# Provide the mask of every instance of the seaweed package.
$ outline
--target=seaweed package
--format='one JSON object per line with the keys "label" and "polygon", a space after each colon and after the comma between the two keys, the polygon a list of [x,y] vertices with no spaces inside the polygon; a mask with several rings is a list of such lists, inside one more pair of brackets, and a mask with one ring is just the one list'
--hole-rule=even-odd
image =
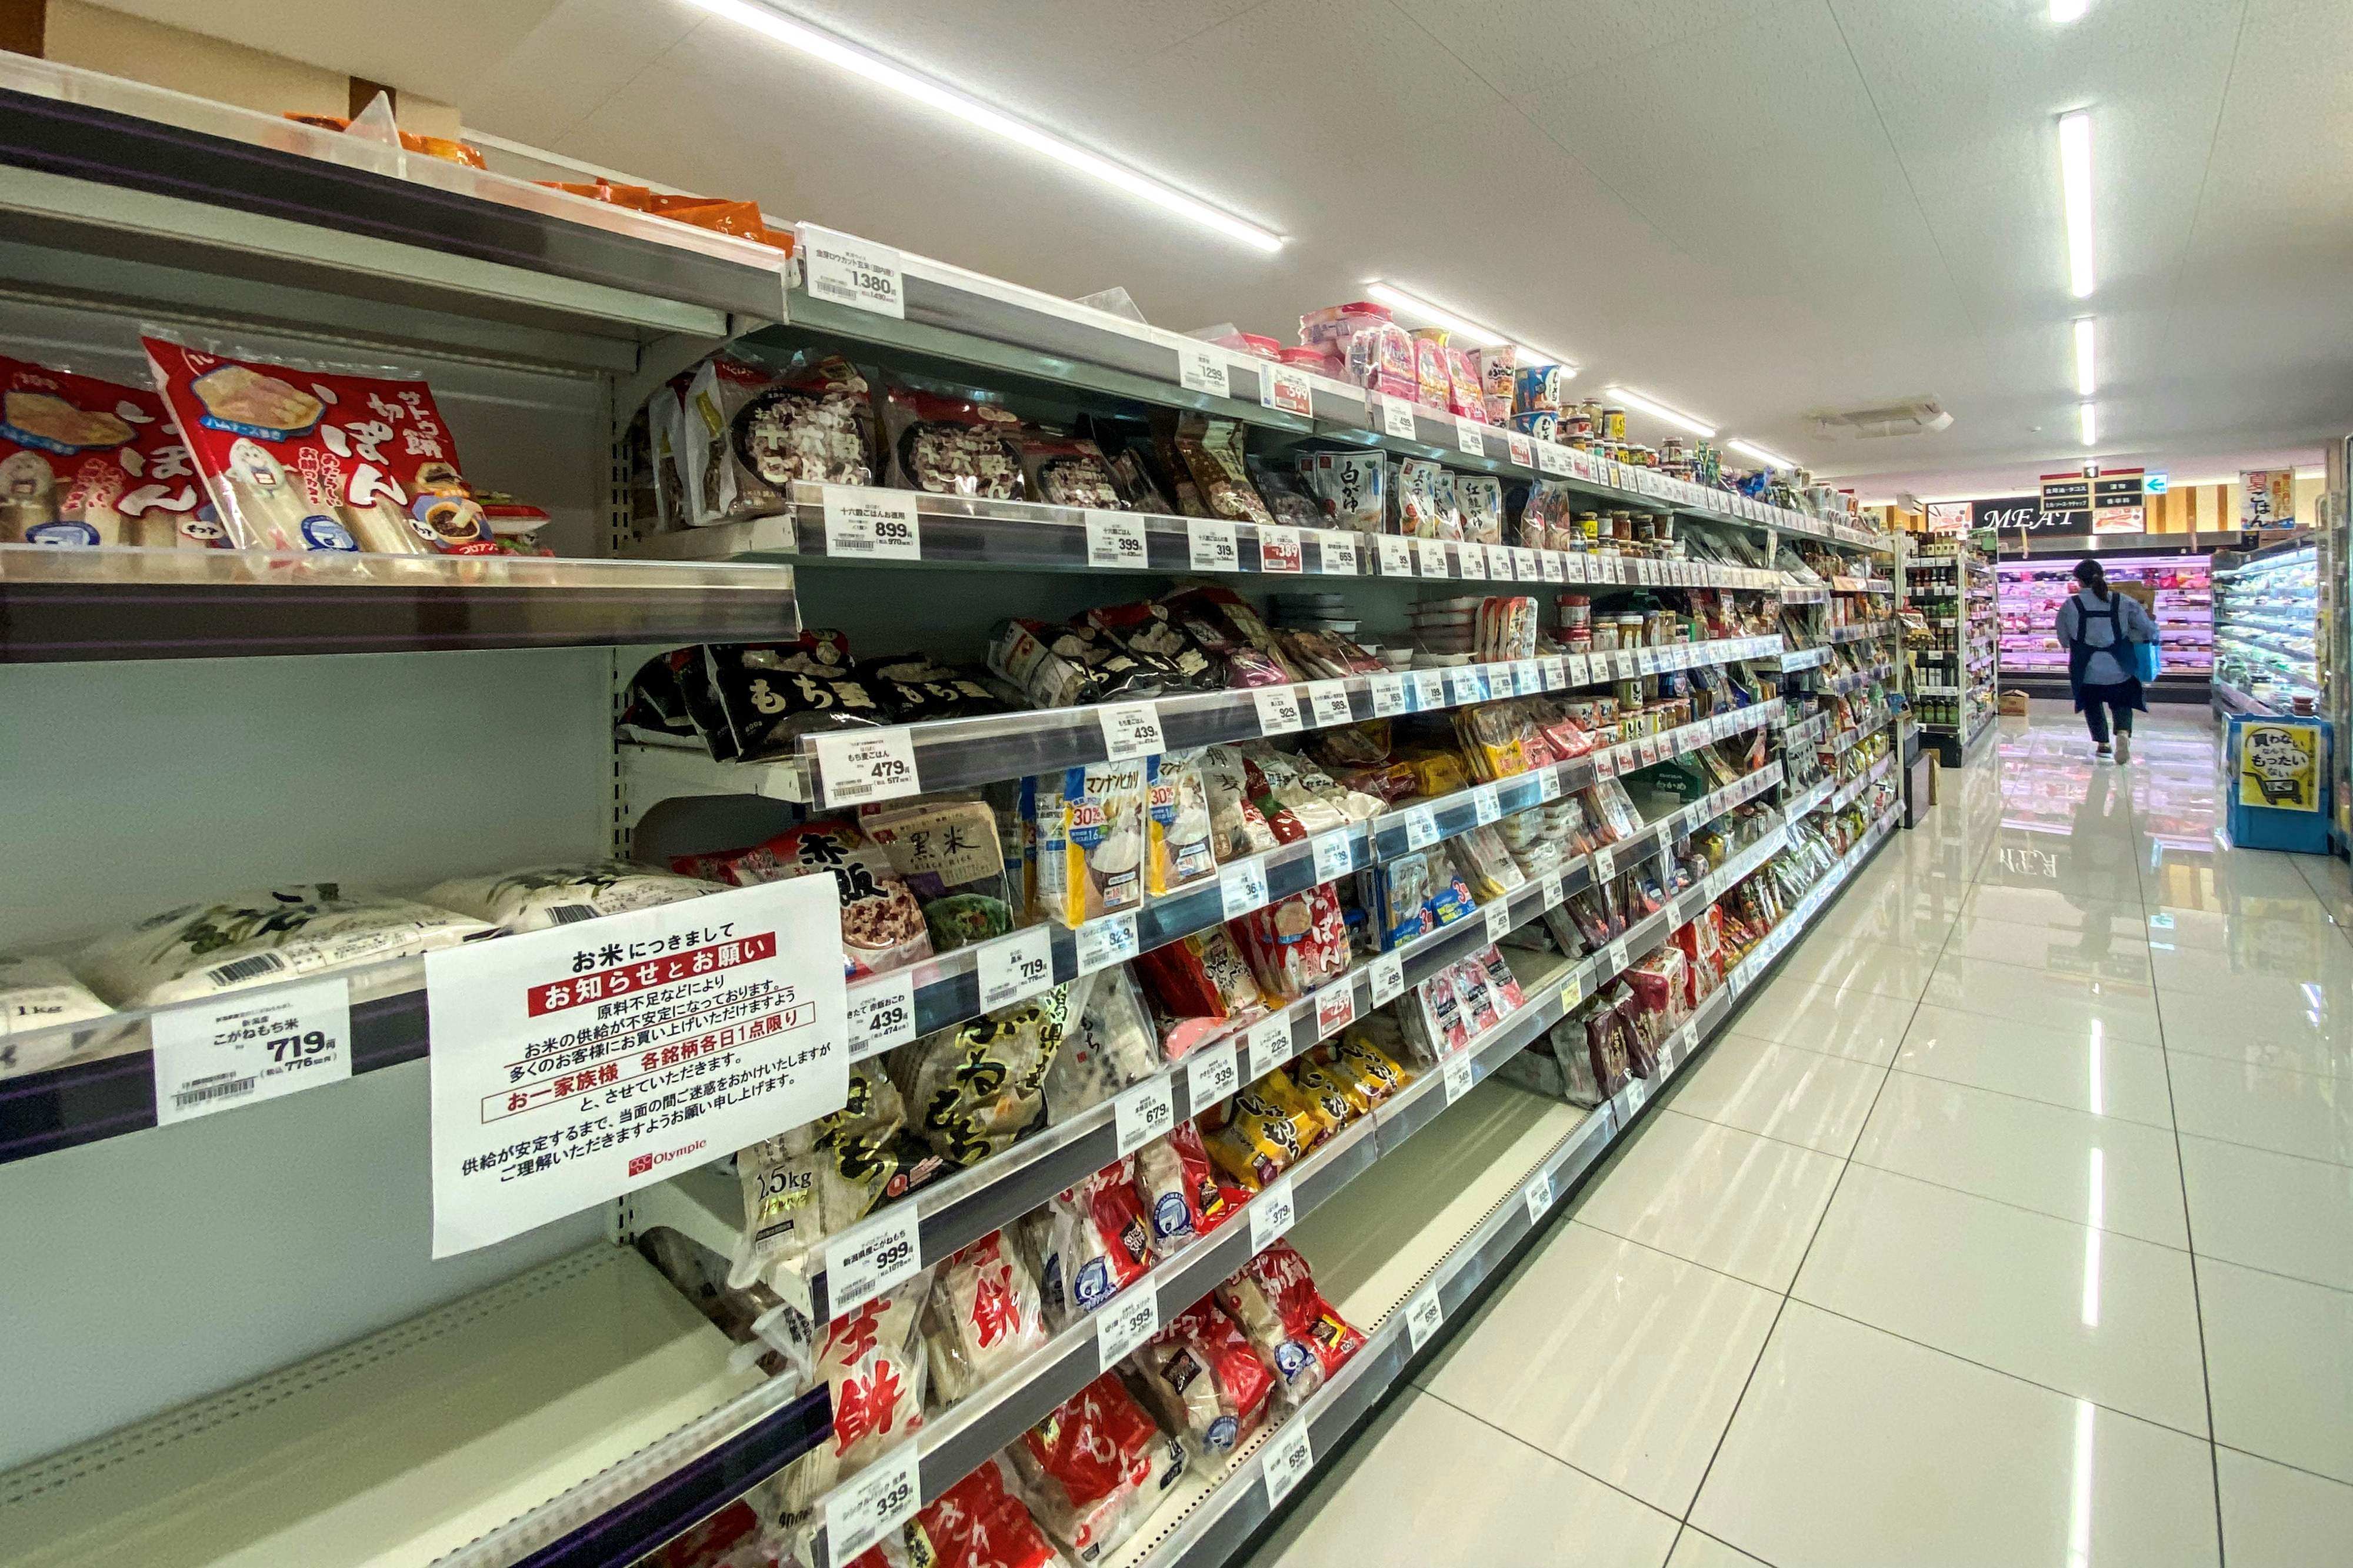
{"label": "seaweed package", "polygon": [[1376,535],[1388,528],[1388,469],[1379,453],[1345,452],[1303,453],[1298,459],[1300,475],[1319,504],[1324,524]]}
{"label": "seaweed package", "polygon": [[498,552],[493,532],[458,467],[455,443],[427,384],[420,380],[251,362],[206,353],[167,339],[142,338],[159,387],[232,547],[270,550],[475,554]]}
{"label": "seaweed package", "polygon": [[887,483],[900,489],[987,500],[1025,500],[1018,417],[998,405],[909,386],[890,386],[883,391],[881,410],[890,458]]}
{"label": "seaweed package", "polygon": [[155,392],[0,356],[0,543],[80,546],[214,547],[223,542],[218,524],[199,519],[202,495],[185,443]]}
{"label": "seaweed package", "polygon": [[1164,688],[1209,691],[1219,688],[1225,679],[1221,661],[1194,637],[1189,628],[1161,605],[1146,601],[1091,610],[1084,618],[1089,626],[1109,636],[1120,648],[1134,657],[1155,661],[1161,671]]}
{"label": "seaweed package", "polygon": [[931,1035],[889,1054],[890,1073],[910,1109],[914,1128],[934,1152],[953,1165],[967,1168],[1008,1148],[1044,1119],[1044,1081],[1068,1026],[1069,986],[1059,986],[1009,1007]]}
{"label": "seaweed package", "polygon": [[1223,681],[1227,688],[1237,689],[1291,683],[1300,678],[1287,664],[1276,638],[1249,603],[1219,584],[1196,584],[1160,601],[1165,611],[1180,624],[1198,647],[1223,662]]}

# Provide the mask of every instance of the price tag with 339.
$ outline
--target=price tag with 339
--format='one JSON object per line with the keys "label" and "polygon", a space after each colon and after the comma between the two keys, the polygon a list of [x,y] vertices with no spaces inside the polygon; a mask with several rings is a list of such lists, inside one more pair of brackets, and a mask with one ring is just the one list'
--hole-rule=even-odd
{"label": "price tag with 339", "polygon": [[828,1559],[834,1563],[846,1565],[912,1517],[921,1503],[918,1444],[907,1440],[828,1494],[825,1513]]}

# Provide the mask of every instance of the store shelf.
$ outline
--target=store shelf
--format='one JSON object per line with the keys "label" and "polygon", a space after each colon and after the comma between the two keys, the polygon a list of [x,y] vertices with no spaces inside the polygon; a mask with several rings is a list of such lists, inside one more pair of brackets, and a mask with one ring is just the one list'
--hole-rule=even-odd
{"label": "store shelf", "polygon": [[206,1564],[489,1568],[627,1563],[821,1442],[830,1428],[824,1389],[799,1397],[733,1361],[732,1342],[634,1251],[599,1243],[361,1341],[0,1476],[0,1531],[13,1568],[62,1568],[101,1561],[177,1568]]}
{"label": "store shelf", "polygon": [[1367,1342],[1337,1375],[1281,1424],[1256,1436],[1213,1474],[1189,1476],[1134,1537],[1103,1561],[1103,1568],[1215,1568],[1228,1562],[1276,1515],[1262,1478],[1267,1450],[1304,1427],[1319,1468],[1365,1417],[1429,1361],[1537,1234],[1565,1211],[1565,1201],[1635,1125],[1652,1099],[1736,1023],[1740,1003],[1773,974],[1780,954],[1839,893],[1893,832],[1892,814],[1817,884],[1759,949],[1743,959],[1670,1040],[1656,1079],[1636,1081],[1609,1100],[1588,1109],[1498,1082],[1472,1089],[1446,1136],[1398,1149],[1296,1226],[1292,1239],[1317,1263],[1317,1283],[1345,1318],[1363,1331]]}
{"label": "store shelf", "polygon": [[2218,678],[2211,684],[2212,703],[2222,713],[2275,717],[2283,715],[2288,710],[2284,707],[2265,702]]}
{"label": "store shelf", "polygon": [[1895,623],[1890,619],[1883,622],[1869,625],[1838,625],[1828,627],[1823,635],[1829,643],[1834,645],[1862,642],[1887,636],[1895,629]]}
{"label": "store shelf", "polygon": [[1875,682],[1883,682],[1894,679],[1894,668],[1891,663],[1883,662],[1869,668],[1834,676],[1825,676],[1818,680],[1815,689],[1824,694],[1843,695],[1864,689]]}
{"label": "store shelf", "polygon": [[793,572],[786,568],[492,557],[418,556],[0,545],[0,662],[28,663],[765,640],[797,634],[800,626]]}
{"label": "store shelf", "polygon": [[[1261,700],[1286,689],[1303,731],[1329,726],[1314,720],[1316,695],[1347,703],[1347,717],[1328,724],[1452,708],[1514,696],[1567,689],[1634,675],[1770,658],[1780,648],[1778,637],[1722,639],[1603,654],[1577,655],[1297,684],[1288,688],[1193,693],[1160,698],[1155,703],[1166,750],[1260,738],[1263,730]],[[1106,760],[1103,708],[1081,707],[860,730],[855,736],[903,735],[913,766],[904,795],[963,788]],[[752,795],[813,805],[828,799],[820,741],[806,737],[799,755],[765,763],[716,763],[697,743],[675,737],[628,731],[620,751],[624,795],[632,822],[661,799],[682,795]]]}
{"label": "store shelf", "polygon": [[1827,663],[1832,656],[1829,646],[1825,645],[1808,648],[1792,649],[1783,652],[1778,665],[1785,674],[1818,668]]}
{"label": "store shelf", "polygon": [[[1080,1177],[1109,1164],[1117,1154],[1114,1106],[1107,1101],[1018,1143],[993,1159],[923,1189],[913,1196],[923,1258],[944,1258],[1018,1215],[1029,1212]],[[1250,1081],[1356,1017],[1367,1015],[1388,999],[1377,987],[1377,972],[1392,956],[1406,989],[1493,942],[1498,933],[1485,908],[1392,951],[1357,963],[1346,974],[1236,1036],[1246,1049],[1240,1080]],[[670,1226],[723,1257],[733,1254],[740,1239],[743,1203],[735,1182],[714,1168],[704,1168],[637,1193],[627,1200],[629,1229]],[[1595,855],[1575,858],[1562,868],[1559,892],[1564,899],[1630,867],[1646,863],[1699,826],[1767,793],[1779,784],[1782,770],[1773,763]],[[835,1314],[828,1259],[860,1250],[860,1236],[853,1231],[821,1242],[795,1269],[774,1276],[771,1282],[801,1310],[820,1320]],[[1548,907],[1546,884],[1535,881],[1504,900],[1499,919],[1506,930],[1539,917]],[[1180,1121],[1206,1108],[1193,1102],[1190,1067],[1180,1061],[1159,1072]],[[1333,1007],[1337,992],[1349,995],[1344,1018]],[[1680,906],[1699,895],[1688,890],[1676,900]]]}

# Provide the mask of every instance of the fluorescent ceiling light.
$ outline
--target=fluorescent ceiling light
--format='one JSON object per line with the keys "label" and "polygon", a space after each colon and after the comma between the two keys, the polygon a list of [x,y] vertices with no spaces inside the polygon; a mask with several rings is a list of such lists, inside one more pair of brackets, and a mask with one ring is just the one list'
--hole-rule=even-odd
{"label": "fluorescent ceiling light", "polygon": [[1760,447],[1739,438],[1727,438],[1726,446],[1755,458],[1771,468],[1793,469],[1800,466],[1794,461]]}
{"label": "fluorescent ceiling light", "polygon": [[2093,317],[2078,318],[2073,324],[2074,349],[2076,371],[2076,389],[2080,396],[2088,398],[2095,395],[2094,341],[2094,328]]}
{"label": "fluorescent ceiling light", "polygon": [[2071,288],[2075,298],[2088,298],[2094,290],[2092,198],[2091,126],[2088,111],[2079,110],[2062,117],[2059,125]]}
{"label": "fluorescent ceiling light", "polygon": [[1477,322],[1390,283],[1375,279],[1365,285],[1367,296],[1377,302],[1464,339],[1472,347],[1485,348],[1513,342],[1535,363],[1557,365],[1567,377],[1576,374],[1576,367],[1563,357]]}
{"label": "fluorescent ceiling light", "polygon": [[2080,19],[2088,11],[2089,0],[2050,0],[2049,13],[2051,21],[2055,25],[2067,25]]}
{"label": "fluorescent ceiling light", "polygon": [[949,114],[1258,249],[1271,253],[1282,247],[1285,238],[898,65],[754,0],[692,0],[698,6],[886,88],[921,104]]}
{"label": "fluorescent ceiling light", "polygon": [[2089,400],[2079,405],[2080,429],[2082,444],[2089,447],[2096,444],[2095,405]]}
{"label": "fluorescent ceiling light", "polygon": [[1716,428],[1620,384],[1612,384],[1604,388],[1605,392],[1634,408],[1692,431],[1704,437],[1714,437],[1717,433]]}

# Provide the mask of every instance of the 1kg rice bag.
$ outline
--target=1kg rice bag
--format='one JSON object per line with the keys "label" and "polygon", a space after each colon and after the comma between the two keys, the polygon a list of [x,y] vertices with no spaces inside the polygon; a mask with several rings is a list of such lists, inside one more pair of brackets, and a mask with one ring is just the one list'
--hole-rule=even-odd
{"label": "1kg rice bag", "polygon": [[1288,1243],[1277,1240],[1216,1289],[1217,1301],[1232,1316],[1266,1364],[1277,1373],[1286,1395],[1294,1407],[1314,1392],[1366,1343],[1364,1336],[1343,1319],[1317,1289],[1305,1262]]}
{"label": "1kg rice bag", "polygon": [[939,1263],[924,1310],[925,1336],[936,1406],[944,1407],[976,1393],[1045,1343],[1049,1336],[1039,1287],[1026,1262],[1002,1232],[993,1231]]}
{"label": "1kg rice bag", "polygon": [[185,444],[155,392],[0,356],[0,543],[79,546],[215,547],[224,542],[218,523],[199,518],[203,496]]}
{"label": "1kg rice bag", "polygon": [[674,858],[674,869],[715,882],[746,887],[829,872],[836,885],[846,976],[855,978],[896,968],[934,955],[923,909],[883,852],[846,818],[806,822],[743,849]]}
{"label": "1kg rice bag", "polygon": [[232,546],[248,549],[465,554],[497,553],[494,533],[458,467],[455,443],[426,382],[292,367],[219,356],[161,338],[142,338],[158,385]]}
{"label": "1kg rice bag", "polygon": [[101,1016],[111,1011],[58,959],[29,955],[17,957],[0,956],[0,1038]]}
{"label": "1kg rice bag", "polygon": [[1126,966],[1118,966],[1082,978],[1071,984],[1074,998],[1084,993],[1076,1019],[1057,1051],[1043,1082],[1050,1122],[1059,1124],[1106,1100],[1155,1071],[1162,1065],[1156,1034],[1138,981]]}
{"label": "1kg rice bag", "polygon": [[1185,1446],[1163,1434],[1113,1373],[1105,1372],[1021,1435],[1007,1450],[1032,1511],[1050,1535],[1084,1563],[1097,1563],[1124,1542],[1186,1469]]}
{"label": "1kg rice bag", "polygon": [[1192,1437],[1205,1467],[1215,1468],[1255,1433],[1264,1419],[1275,1382],[1237,1324],[1208,1297],[1173,1317],[1133,1358],[1148,1400],[1169,1428]]}

